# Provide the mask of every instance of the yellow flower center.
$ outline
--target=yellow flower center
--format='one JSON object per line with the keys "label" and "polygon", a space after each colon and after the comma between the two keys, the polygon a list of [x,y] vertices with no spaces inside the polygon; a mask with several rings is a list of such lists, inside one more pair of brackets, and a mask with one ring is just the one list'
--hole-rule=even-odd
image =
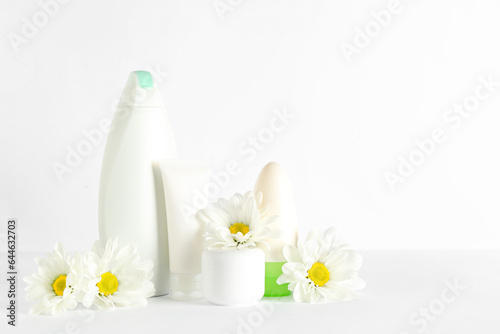
{"label": "yellow flower center", "polygon": [[249,226],[243,223],[235,223],[229,227],[231,234],[236,234],[239,232],[240,232],[244,235],[249,232]]}
{"label": "yellow flower center", "polygon": [[114,275],[109,272],[107,272],[101,275],[101,281],[96,284],[96,285],[99,289],[99,293],[104,295],[105,296],[112,294],[117,291],[118,285],[118,281],[115,275]]}
{"label": "yellow flower center", "polygon": [[321,287],[326,284],[329,280],[330,276],[330,274],[328,270],[325,265],[319,262],[317,262],[312,265],[312,267],[308,270],[308,274],[307,278],[311,279],[316,286]]}
{"label": "yellow flower center", "polygon": [[66,287],[66,275],[59,275],[54,281],[52,285],[52,287],[54,291],[57,296],[62,296]]}

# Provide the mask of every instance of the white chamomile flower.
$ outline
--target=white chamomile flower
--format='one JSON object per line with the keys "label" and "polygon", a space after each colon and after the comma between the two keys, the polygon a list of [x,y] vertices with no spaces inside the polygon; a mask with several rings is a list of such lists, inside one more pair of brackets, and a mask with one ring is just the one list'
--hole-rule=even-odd
{"label": "white chamomile flower", "polygon": [[219,248],[237,248],[254,247],[258,243],[266,244],[265,239],[269,237],[270,231],[269,226],[277,217],[272,217],[265,219],[261,219],[268,208],[260,209],[262,201],[262,193],[255,194],[250,191],[242,195],[237,193],[228,199],[220,199],[209,208],[198,211],[197,218],[207,226],[206,241],[206,246],[208,249]]}
{"label": "white chamomile flower", "polygon": [[54,251],[45,258],[35,258],[35,261],[38,266],[38,272],[24,278],[24,280],[28,285],[25,290],[27,293],[25,298],[29,301],[35,301],[38,303],[30,309],[30,314],[43,314],[54,315],[76,307],[77,303],[78,284],[80,275],[78,271],[79,266],[75,263],[82,259],[77,255],[74,259],[67,256],[63,247],[59,242],[54,246]]}
{"label": "white chamomile flower", "polygon": [[290,246],[285,246],[283,253],[287,261],[282,267],[283,273],[277,280],[278,284],[290,283],[288,287],[293,293],[294,299],[298,302],[315,302],[329,300],[346,300],[354,298],[356,294],[353,290],[359,290],[365,287],[365,282],[357,275],[362,263],[362,257],[344,245],[339,245],[336,229],[330,228],[321,235],[317,229],[312,230],[308,235],[304,243],[299,242],[298,247]]}
{"label": "white chamomile flower", "polygon": [[132,307],[143,306],[147,304],[146,298],[151,297],[155,291],[152,281],[151,283],[153,263],[149,260],[141,261],[135,245],[130,244],[120,248],[118,244],[118,239],[109,239],[104,248],[99,241],[95,241],[92,251],[85,254],[83,262],[85,268],[82,285],[83,293],[82,303],[86,307],[91,307],[94,305],[99,309],[114,309],[118,307]]}

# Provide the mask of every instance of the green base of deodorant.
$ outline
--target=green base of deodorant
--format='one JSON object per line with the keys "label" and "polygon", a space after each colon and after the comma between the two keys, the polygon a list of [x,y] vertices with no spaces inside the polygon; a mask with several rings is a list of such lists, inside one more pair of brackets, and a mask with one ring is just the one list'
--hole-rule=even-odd
{"label": "green base of deodorant", "polygon": [[276,281],[282,273],[282,266],[287,262],[265,262],[265,291],[264,296],[269,297],[274,297],[287,296],[291,294],[291,291],[288,290],[288,284],[277,285]]}

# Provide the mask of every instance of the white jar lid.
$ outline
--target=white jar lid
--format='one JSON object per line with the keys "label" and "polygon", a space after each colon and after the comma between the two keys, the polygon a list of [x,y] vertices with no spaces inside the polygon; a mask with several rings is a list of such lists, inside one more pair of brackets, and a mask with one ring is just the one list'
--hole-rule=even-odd
{"label": "white jar lid", "polygon": [[204,297],[214,304],[223,305],[231,305],[250,304],[259,300],[263,297],[265,288],[265,256],[263,251],[258,248],[247,248],[243,249],[222,249],[204,250],[202,254],[202,285]]}

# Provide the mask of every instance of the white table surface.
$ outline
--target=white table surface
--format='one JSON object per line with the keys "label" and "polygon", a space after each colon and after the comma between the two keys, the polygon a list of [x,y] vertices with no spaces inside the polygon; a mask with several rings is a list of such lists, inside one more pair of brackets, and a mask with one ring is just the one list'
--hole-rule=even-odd
{"label": "white table surface", "polygon": [[[147,307],[110,312],[102,311],[90,311],[83,308],[54,317],[27,315],[31,304],[24,300],[24,282],[19,280],[18,316],[16,329],[6,325],[8,319],[2,316],[1,333],[202,333],[207,334],[248,333],[319,333],[379,333],[388,334],[421,333],[458,334],[463,333],[500,334],[500,250],[412,251],[391,250],[387,251],[361,251],[365,261],[360,274],[368,283],[358,299],[352,301],[310,305],[295,303],[291,297],[265,298],[259,305],[268,309],[262,312],[257,305],[241,307],[225,307],[213,305],[205,300],[182,302],[171,300],[167,296],[151,298]],[[32,259],[39,254],[20,254],[18,259],[20,277],[28,275],[37,269]],[[447,286],[447,282],[456,282],[467,288],[454,294]],[[7,305],[6,280],[2,280],[3,305]],[[426,318],[418,312],[429,312]]]}

